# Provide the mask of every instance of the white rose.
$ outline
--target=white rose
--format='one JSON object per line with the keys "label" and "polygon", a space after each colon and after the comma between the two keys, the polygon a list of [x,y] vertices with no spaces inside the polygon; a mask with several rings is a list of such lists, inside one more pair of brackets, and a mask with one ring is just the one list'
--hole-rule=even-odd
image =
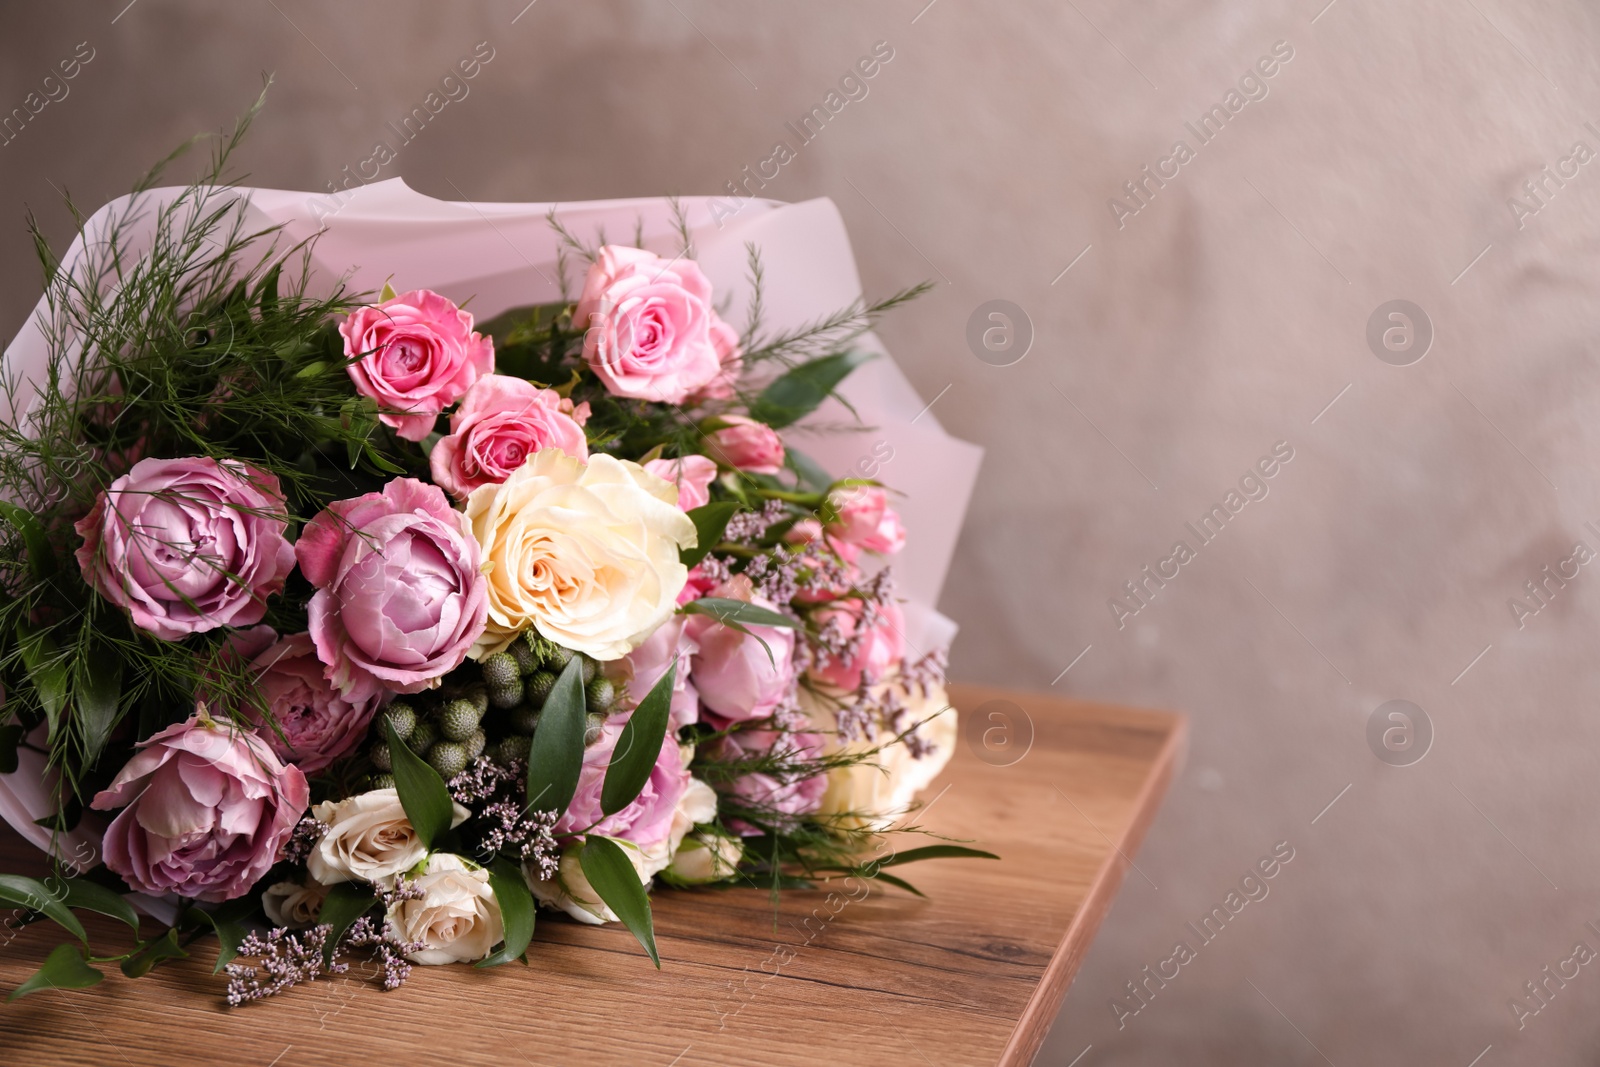
{"label": "white rose", "polygon": [[677,488],[638,465],[598,453],[586,463],[555,448],[539,451],[501,485],[483,485],[470,494],[465,511],[487,563],[489,608],[487,626],[471,653],[478,658],[504,649],[515,636],[533,625],[547,639],[600,660],[616,660],[634,649],[671,616],[688,575],[678,553],[697,544],[695,525],[676,505]]}
{"label": "white rose", "polygon": [[305,884],[292,881],[277,882],[267,888],[262,894],[261,903],[266,916],[274,925],[302,930],[315,924],[322,905],[328,894],[330,888],[313,880]]}
{"label": "white rose", "polygon": [[468,864],[461,857],[447,853],[433,853],[414,885],[424,893],[420,899],[397,901],[386,916],[401,940],[421,943],[426,947],[407,956],[411,961],[425,966],[478,960],[487,957],[505,935],[500,907],[490,885],[488,871]]}
{"label": "white rose", "polygon": [[[428,852],[405,813],[395,788],[373,790],[337,802],[325,801],[313,807],[311,815],[329,828],[307,858],[307,870],[315,881],[327,885],[355,880],[389,884],[395,876],[419,864]],[[457,802],[452,825],[459,825],[471,812]]]}
{"label": "white rose", "polygon": [[695,833],[684,840],[669,866],[661,872],[664,879],[676,885],[701,885],[725,880],[734,874],[743,854],[743,843],[737,838],[715,833]]}
{"label": "white rose", "polygon": [[[580,856],[583,846],[579,844],[568,847],[560,859],[556,876],[546,881],[538,880],[525,870],[533,895],[543,904],[560,910],[581,922],[593,925],[619,921],[619,917],[602,901],[582,870]],[[637,846],[628,841],[612,838],[613,842],[621,847],[634,866],[642,884],[648,887],[651,877],[645,870],[645,857]]]}
{"label": "white rose", "polygon": [[[948,763],[957,741],[957,715],[943,686],[933,686],[926,697],[915,694],[892,679],[874,691],[893,687],[907,709],[907,722],[923,722],[917,733],[931,748],[922,758],[913,758],[904,742],[890,743],[872,758],[831,772],[818,813],[834,817],[843,828],[884,830],[910,809],[917,792],[926,787]],[[801,704],[820,729],[834,730],[832,708],[800,689]],[[881,732],[876,740],[831,746],[833,751],[864,752],[883,744],[888,738]]]}

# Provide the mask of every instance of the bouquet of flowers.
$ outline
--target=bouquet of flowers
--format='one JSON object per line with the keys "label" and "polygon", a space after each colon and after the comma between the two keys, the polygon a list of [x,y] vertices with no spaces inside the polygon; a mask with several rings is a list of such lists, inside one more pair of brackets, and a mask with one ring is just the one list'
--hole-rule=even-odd
{"label": "bouquet of flowers", "polygon": [[[0,877],[0,899],[74,934],[15,995],[94,984],[109,961],[134,978],[215,931],[233,1005],[345,968],[349,952],[374,953],[390,989],[415,965],[524,958],[540,903],[586,923],[623,922],[659,967],[648,893],[653,884],[794,887],[852,872],[916,891],[882,868],[916,858],[987,854],[946,842],[867,856],[951,755],[956,723],[942,688],[943,650],[909,653],[890,568],[907,535],[887,488],[871,477],[833,477],[783,438],[871,355],[855,344],[877,316],[921,291],[855,304],[798,330],[764,328],[761,256],[749,248],[751,299],[742,329],[726,322],[681,210],[672,248],[578,237],[554,214],[561,299],[476,320],[464,298],[394,282],[373,295],[316,280],[308,240],[245,225],[247,200],[223,176],[247,117],[194,185],[151,196],[160,170],[97,220],[66,263],[34,232],[46,273],[44,369],[0,382],[13,416],[0,431],[0,771],[43,793],[56,878]],[[135,941],[123,954],[91,956],[76,909],[126,921]],[[130,901],[163,920],[160,936],[146,937]]]}

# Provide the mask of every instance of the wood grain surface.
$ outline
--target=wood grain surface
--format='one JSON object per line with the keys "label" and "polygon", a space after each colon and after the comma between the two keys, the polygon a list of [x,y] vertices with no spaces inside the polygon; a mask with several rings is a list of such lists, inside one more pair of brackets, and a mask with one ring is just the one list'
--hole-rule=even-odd
{"label": "wood grain surface", "polygon": [[[542,912],[528,966],[418,968],[402,990],[385,994],[357,971],[234,1010],[223,1005],[223,981],[211,974],[215,942],[137,982],[114,972],[90,991],[42,993],[0,1008],[0,1061],[8,1065],[258,1065],[262,1067],[342,1067],[352,1063],[708,1065],[712,1064],[1026,1064],[1032,1059],[1181,758],[1186,724],[1181,716],[956,685],[951,696],[965,718],[956,757],[927,794],[922,826],[1000,854],[1001,860],[937,860],[896,868],[930,897],[924,901],[881,883],[785,894],[777,914],[765,893],[749,889],[657,892],[652,899],[663,967],[658,973],[622,927],[588,927]],[[0,948],[0,991],[8,991],[33,972],[62,934],[41,922]],[[0,840],[0,870],[38,869],[37,856],[8,829]],[[114,924],[89,923],[98,949],[120,944]],[[1010,725],[988,715],[1009,710]]]}

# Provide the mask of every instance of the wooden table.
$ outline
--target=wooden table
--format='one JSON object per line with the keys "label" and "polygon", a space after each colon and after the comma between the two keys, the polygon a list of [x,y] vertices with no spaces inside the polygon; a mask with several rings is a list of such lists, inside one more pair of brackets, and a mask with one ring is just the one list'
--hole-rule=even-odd
{"label": "wooden table", "polygon": [[[883,884],[846,896],[787,892],[776,916],[765,894],[754,890],[657,892],[653,898],[663,970],[656,972],[629,933],[542,916],[527,969],[418,968],[402,990],[385,994],[355,973],[234,1010],[222,1005],[223,981],[210,975],[215,942],[137,982],[115,973],[88,991],[42,993],[0,1008],[0,1062],[31,1065],[238,1064],[278,1067],[370,1063],[699,1065],[704,1064],[1029,1064],[1183,755],[1186,721],[1180,716],[957,685],[952,697],[965,719],[956,757],[928,793],[922,826],[1001,854],[1002,860],[938,860],[896,868],[931,898],[925,901]],[[63,937],[51,923],[29,927],[0,953],[0,991],[16,987]],[[0,871],[37,867],[37,855],[8,830],[0,841]],[[111,924],[90,923],[97,945],[121,944]]]}

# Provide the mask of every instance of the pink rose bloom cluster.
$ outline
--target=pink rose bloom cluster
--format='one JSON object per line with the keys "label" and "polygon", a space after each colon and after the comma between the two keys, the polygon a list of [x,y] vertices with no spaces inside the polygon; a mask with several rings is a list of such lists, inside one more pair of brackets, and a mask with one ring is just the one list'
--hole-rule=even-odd
{"label": "pink rose bloom cluster", "polygon": [[267,597],[280,591],[294,564],[294,553],[286,537],[286,506],[277,478],[239,463],[196,457],[169,460],[143,459],[98,495],[95,505],[74,527],[84,541],[75,554],[85,580],[101,595],[128,611],[134,624],[160,638],[170,641],[225,625],[246,626],[259,622],[265,613]]}
{"label": "pink rose bloom cluster", "polygon": [[[817,811],[827,790],[828,778],[825,774],[787,780],[775,775],[757,772],[742,776],[732,783],[731,792],[749,806],[767,811],[780,820]],[[753,730],[732,734],[728,740],[733,754],[759,755],[786,754],[796,760],[815,760],[824,753],[824,738],[818,733]],[[730,828],[747,836],[759,835],[765,831],[742,820],[730,820]]]}
{"label": "pink rose bloom cluster", "polygon": [[846,553],[861,549],[885,555],[897,554],[905,545],[906,531],[898,513],[888,504],[886,491],[876,486],[855,486],[834,491],[829,500],[834,516],[826,529],[836,546],[848,546]]}
{"label": "pink rose bloom cluster", "polygon": [[576,406],[550,389],[542,389],[521,378],[491,374],[484,377],[469,389],[450,421],[450,434],[437,442],[429,456],[433,481],[460,501],[481,485],[502,483],[535,452],[554,447],[581,460],[588,457],[587,441],[581,425],[588,419],[588,403]]}
{"label": "pink rose bloom cluster", "polygon": [[138,890],[159,895],[170,893],[215,903],[240,896],[268,871],[309,803],[309,787],[301,770],[284,764],[257,736],[197,716],[153,735],[90,805],[97,810],[122,809],[107,829],[103,845],[106,865]]}
{"label": "pink rose bloom cluster", "polygon": [[380,689],[412,694],[435,684],[438,678],[459,666],[485,627],[489,604],[480,548],[463,515],[452,508],[442,489],[413,479],[397,477],[380,492],[333,503],[307,525],[294,548],[303,574],[317,590],[308,607],[310,636],[334,686],[355,702]]}
{"label": "pink rose bloom cluster", "polygon": [[310,776],[320,772],[354,749],[362,741],[381,703],[381,694],[375,690],[357,698],[348,698],[332,685],[309,632],[280,638],[270,627],[260,626],[231,635],[226,652],[256,678],[260,696],[278,730],[273,730],[254,713],[261,739],[286,763],[293,764]]}
{"label": "pink rose bloom cluster", "polygon": [[785,458],[785,448],[778,434],[765,424],[745,416],[726,414],[717,417],[717,422],[724,424],[707,435],[712,453],[721,462],[736,469],[754,474],[775,475],[782,470]]}
{"label": "pink rose bloom cluster", "polygon": [[586,327],[582,356],[612,395],[679,405],[699,396],[731,396],[741,360],[734,332],[720,321],[712,305],[712,285],[694,261],[683,257],[669,261],[642,249],[605,245],[589,271],[573,319]]}
{"label": "pink rose bloom cluster", "polygon": [[353,312],[339,327],[349,364],[348,372],[358,392],[378,403],[381,421],[407,440],[421,441],[433,430],[438,415],[462,397],[479,378],[494,371],[493,342],[473,331],[473,316],[443,296],[427,290],[414,290]]}

